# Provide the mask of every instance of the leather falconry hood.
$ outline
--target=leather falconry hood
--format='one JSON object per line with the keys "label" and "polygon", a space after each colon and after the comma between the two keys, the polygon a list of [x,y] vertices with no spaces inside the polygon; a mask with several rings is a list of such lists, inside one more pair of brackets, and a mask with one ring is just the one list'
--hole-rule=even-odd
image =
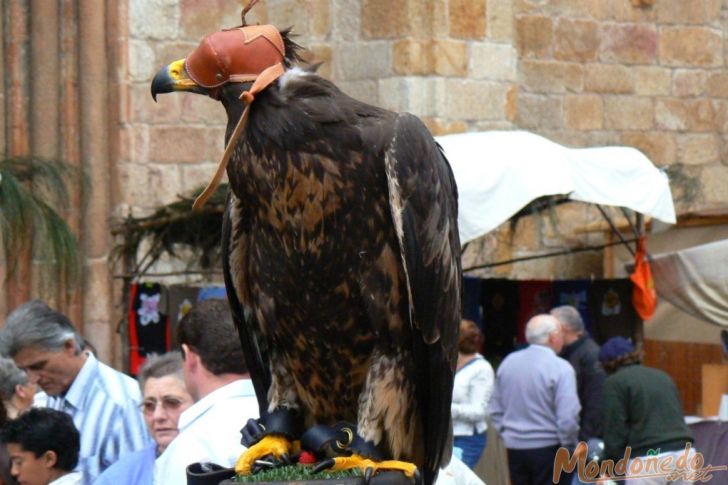
{"label": "leather falconry hood", "polygon": [[214,88],[229,82],[252,82],[266,69],[277,64],[283,64],[285,53],[284,41],[277,28],[272,25],[249,25],[216,32],[205,37],[197,48],[186,57],[185,64],[186,70],[191,79],[199,85],[206,88]]}
{"label": "leather falconry hood", "polygon": [[[219,185],[237,141],[242,134],[249,115],[250,107],[256,96],[284,73],[285,44],[281,35],[277,28],[271,25],[245,25],[244,17],[247,10],[243,10],[243,26],[216,32],[205,37],[201,43],[185,60],[185,68],[189,77],[197,84],[208,89],[213,89],[229,82],[253,82],[252,86],[239,96],[245,107],[243,113],[235,127],[212,179],[193,204],[194,211],[201,208]],[[250,1],[249,9],[256,1]]]}

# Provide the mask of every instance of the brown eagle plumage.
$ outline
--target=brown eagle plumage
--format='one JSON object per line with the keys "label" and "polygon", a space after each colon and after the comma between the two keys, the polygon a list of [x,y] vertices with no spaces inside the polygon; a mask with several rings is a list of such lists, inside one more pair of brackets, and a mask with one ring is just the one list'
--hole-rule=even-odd
{"label": "brown eagle plumage", "polygon": [[[224,219],[223,242],[225,280],[242,345],[263,413],[283,408],[299,410],[307,425],[331,424],[344,420],[356,423],[359,437],[383,447],[393,458],[414,462],[423,471],[426,484],[434,481],[438,469],[449,461],[451,450],[450,408],[461,306],[461,269],[457,219],[457,191],[451,168],[437,143],[420,120],[411,114],[398,114],[357,101],[314,72],[291,67],[296,48],[285,35],[287,73],[257,95],[227,169],[231,191]],[[169,76],[159,71],[152,93],[182,90],[210,94],[222,103],[228,115],[227,141],[243,112],[240,94],[251,86],[249,82],[229,82],[210,90],[187,83],[182,87],[171,87]]]}

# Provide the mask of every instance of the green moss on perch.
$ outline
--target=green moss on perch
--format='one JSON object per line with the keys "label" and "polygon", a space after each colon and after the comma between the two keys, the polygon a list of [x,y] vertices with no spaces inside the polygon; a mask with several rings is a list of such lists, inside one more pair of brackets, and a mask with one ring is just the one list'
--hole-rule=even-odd
{"label": "green moss on perch", "polygon": [[332,472],[323,471],[318,473],[313,473],[310,466],[296,465],[291,465],[262,471],[253,475],[240,475],[233,479],[234,482],[251,483],[299,480],[312,480],[339,479],[364,476],[359,469]]}

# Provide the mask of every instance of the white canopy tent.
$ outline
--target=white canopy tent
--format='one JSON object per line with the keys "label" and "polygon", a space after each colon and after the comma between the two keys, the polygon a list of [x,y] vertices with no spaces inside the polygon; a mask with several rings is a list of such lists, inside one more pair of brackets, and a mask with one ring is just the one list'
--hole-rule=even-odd
{"label": "white canopy tent", "polygon": [[441,144],[452,167],[459,191],[459,224],[461,243],[464,244],[485,234],[504,222],[533,200],[543,196],[563,194],[574,200],[599,204],[626,207],[670,224],[677,222],[667,176],[653,165],[647,157],[635,148],[619,146],[577,149],[564,147],[541,136],[525,131],[487,131],[441,136],[435,139]]}
{"label": "white canopy tent", "polygon": [[693,316],[721,326],[728,327],[728,240],[724,239],[678,251],[654,255],[651,262],[655,283],[655,287],[659,295],[681,310]]}
{"label": "white canopy tent", "polygon": [[[464,244],[489,232],[505,222],[530,202],[542,196],[567,195],[570,199],[597,204],[626,207],[669,224],[676,224],[676,217],[667,175],[652,164],[648,158],[635,148],[616,146],[577,149],[565,147],[536,134],[524,131],[487,131],[435,137],[443,148],[452,167],[459,191],[459,225],[461,241]],[[660,296],[693,317],[721,326],[728,326],[728,238],[711,243],[655,255],[651,259],[656,288]]]}

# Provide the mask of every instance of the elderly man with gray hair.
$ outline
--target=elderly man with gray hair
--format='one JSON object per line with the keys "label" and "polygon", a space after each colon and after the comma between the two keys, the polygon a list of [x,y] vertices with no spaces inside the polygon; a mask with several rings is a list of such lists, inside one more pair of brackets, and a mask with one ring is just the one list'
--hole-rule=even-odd
{"label": "elderly man with gray hair", "polygon": [[83,351],[83,340],[66,316],[50,308],[41,301],[35,300],[23,304],[9,315],[0,333],[0,353],[12,357],[18,367],[26,372],[31,382],[37,383],[48,396],[47,406],[69,414],[81,436],[80,458],[78,468],[84,474],[84,483],[92,483],[99,474],[124,454],[144,448],[150,440],[139,406],[141,399],[139,388],[134,380],[96,360],[92,353]]}
{"label": "elderly man with gray hair", "polygon": [[[569,363],[556,354],[562,350],[563,342],[560,324],[552,315],[540,314],[530,319],[526,327],[526,338],[530,345],[526,348],[509,354],[498,367],[494,392],[490,402],[490,416],[494,426],[501,434],[508,452],[508,462],[512,485],[551,485],[555,455],[560,447],[573,449],[577,442],[580,406],[576,390],[575,372]],[[571,483],[572,474],[562,474],[559,483],[566,484]]]}
{"label": "elderly man with gray hair", "polygon": [[602,396],[606,374],[599,362],[598,358],[600,347],[587,333],[581,315],[575,307],[568,305],[554,307],[549,313],[559,321],[562,327],[564,346],[560,355],[572,365],[576,373],[577,391],[581,406],[579,441],[587,441],[591,438],[601,438],[603,434],[603,415]]}

